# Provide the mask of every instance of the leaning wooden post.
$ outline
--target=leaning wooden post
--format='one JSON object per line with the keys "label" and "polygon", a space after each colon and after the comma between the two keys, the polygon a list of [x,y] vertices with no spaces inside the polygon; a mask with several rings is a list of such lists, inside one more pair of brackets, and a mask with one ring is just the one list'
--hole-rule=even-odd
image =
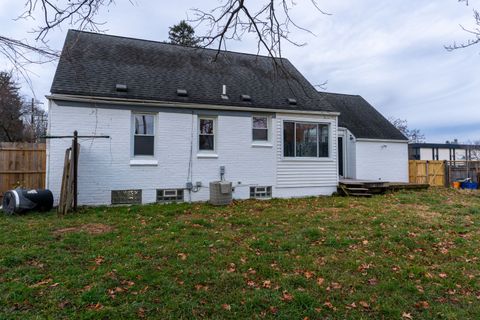
{"label": "leaning wooden post", "polygon": [[78,179],[77,181],[78,173],[78,133],[76,129],[74,132],[72,151],[73,149],[72,163],[73,161],[73,210],[76,211],[77,209],[77,195]]}

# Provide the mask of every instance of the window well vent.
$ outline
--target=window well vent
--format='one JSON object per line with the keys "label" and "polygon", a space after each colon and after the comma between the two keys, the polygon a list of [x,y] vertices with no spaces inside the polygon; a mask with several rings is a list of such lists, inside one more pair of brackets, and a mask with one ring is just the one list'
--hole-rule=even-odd
{"label": "window well vent", "polygon": [[116,84],[115,89],[118,92],[127,92],[128,90],[128,88],[126,84]]}
{"label": "window well vent", "polygon": [[289,105],[297,105],[297,100],[293,98],[288,98],[287,100]]}
{"label": "window well vent", "polygon": [[183,202],[184,200],[184,190],[182,189],[158,189],[157,192],[157,202],[160,203]]}
{"label": "window well vent", "polygon": [[272,187],[270,186],[261,186],[263,187],[258,186],[256,187],[250,187],[250,198],[255,199],[268,199],[272,197]]}
{"label": "window well vent", "polygon": [[243,94],[240,96],[242,101],[249,102],[251,101],[251,96],[249,95]]}
{"label": "window well vent", "polygon": [[181,97],[187,97],[188,95],[188,93],[186,89],[177,89],[177,95]]}
{"label": "window well vent", "polygon": [[111,193],[111,204],[141,204],[142,202],[142,190],[112,190]]}

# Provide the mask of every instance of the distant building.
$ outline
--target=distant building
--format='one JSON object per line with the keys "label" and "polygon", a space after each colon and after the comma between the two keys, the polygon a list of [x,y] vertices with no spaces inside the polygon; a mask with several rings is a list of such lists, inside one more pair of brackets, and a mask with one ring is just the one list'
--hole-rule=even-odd
{"label": "distant building", "polygon": [[456,138],[453,142],[439,143],[415,143],[409,144],[409,160],[447,160],[451,161],[472,160],[480,160],[480,145],[459,144]]}

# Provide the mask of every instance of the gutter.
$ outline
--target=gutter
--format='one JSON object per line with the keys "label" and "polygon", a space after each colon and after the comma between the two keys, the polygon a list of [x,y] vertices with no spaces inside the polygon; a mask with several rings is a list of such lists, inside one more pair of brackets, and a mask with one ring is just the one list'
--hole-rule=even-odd
{"label": "gutter", "polygon": [[409,141],[408,140],[404,140],[386,139],[378,139],[360,138],[356,138],[356,141],[363,142],[386,142],[399,143],[403,143],[408,144]]}
{"label": "gutter", "polygon": [[54,100],[76,102],[95,103],[99,103],[119,105],[136,105],[156,107],[170,107],[188,109],[207,109],[211,110],[234,111],[268,112],[300,114],[328,115],[329,116],[339,116],[340,112],[316,111],[297,110],[277,109],[233,106],[225,105],[211,105],[191,103],[185,103],[161,101],[144,100],[120,98],[105,98],[93,96],[79,96],[73,95],[53,94],[45,96],[48,100]]}

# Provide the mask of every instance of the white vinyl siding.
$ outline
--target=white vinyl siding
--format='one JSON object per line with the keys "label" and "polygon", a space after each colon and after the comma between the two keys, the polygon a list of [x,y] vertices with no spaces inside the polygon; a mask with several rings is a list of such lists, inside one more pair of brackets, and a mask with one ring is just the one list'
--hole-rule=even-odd
{"label": "white vinyl siding", "polygon": [[[337,125],[336,117],[332,116],[304,115],[293,116],[285,114],[277,114],[276,136],[277,142],[277,153],[276,188],[303,187],[334,187],[338,184],[337,163]],[[283,124],[285,121],[306,122],[328,125],[329,131],[328,137],[329,149],[328,148],[329,158],[319,158],[284,157],[283,140]]]}

